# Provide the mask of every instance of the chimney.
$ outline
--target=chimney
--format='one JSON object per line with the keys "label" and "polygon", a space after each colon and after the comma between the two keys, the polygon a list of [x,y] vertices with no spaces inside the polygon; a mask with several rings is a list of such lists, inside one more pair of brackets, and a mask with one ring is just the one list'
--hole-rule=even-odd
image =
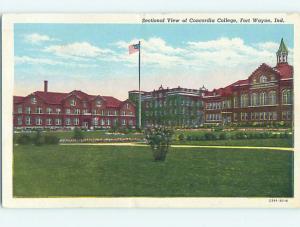
{"label": "chimney", "polygon": [[48,81],[46,79],[44,82],[44,92],[48,92]]}

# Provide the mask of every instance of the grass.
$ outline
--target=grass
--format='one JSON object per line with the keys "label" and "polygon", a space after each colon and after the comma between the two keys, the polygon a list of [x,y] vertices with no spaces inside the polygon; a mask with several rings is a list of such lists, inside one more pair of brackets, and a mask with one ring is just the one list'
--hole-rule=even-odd
{"label": "grass", "polygon": [[15,197],[51,197],[86,196],[109,197],[136,196],[169,197],[191,196],[200,197],[293,197],[293,152],[285,151],[223,149],[173,148],[169,151],[166,162],[154,162],[149,147],[82,146],[64,146],[58,145],[38,147],[30,145],[14,146],[14,157],[13,192]]}
{"label": "grass", "polygon": [[173,144],[190,145],[217,146],[243,146],[264,147],[293,147],[293,139],[285,138],[279,138],[273,139],[246,139],[226,140],[213,140],[193,141],[174,141]]}

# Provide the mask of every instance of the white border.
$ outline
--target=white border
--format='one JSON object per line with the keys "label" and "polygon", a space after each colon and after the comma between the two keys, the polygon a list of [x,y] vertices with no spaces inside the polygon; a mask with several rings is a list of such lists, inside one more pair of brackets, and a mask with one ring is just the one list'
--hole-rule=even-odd
{"label": "white border", "polygon": [[[260,14],[230,14],[225,14],[7,14],[2,17],[2,79],[2,148],[3,156],[2,160],[3,182],[2,195],[4,207],[18,207],[22,208],[29,207],[33,208],[84,207],[149,207],[154,208],[158,207],[173,208],[222,208],[226,207],[245,208],[285,208],[300,207],[299,180],[300,172],[300,158],[297,153],[300,141],[297,141],[300,125],[299,116],[299,104],[297,102],[299,95],[299,91],[294,89],[295,101],[294,112],[295,120],[294,124],[295,128],[294,175],[294,198],[287,198],[288,202],[279,203],[277,202],[273,203],[269,202],[269,198],[189,198],[143,198],[139,197],[121,198],[30,198],[13,198],[12,193],[12,133],[13,129],[12,124],[12,100],[13,92],[14,58],[13,27],[14,23],[119,23],[128,24],[141,23],[141,18],[146,17],[150,18],[169,17],[173,17],[181,19],[188,17],[203,18],[220,18],[227,17],[231,18],[250,17],[270,18],[279,17],[285,18],[285,23],[294,24],[294,75],[296,75],[300,68],[299,40],[300,18],[299,14]],[[294,87],[297,88],[299,84],[299,79],[297,75],[294,79]]]}

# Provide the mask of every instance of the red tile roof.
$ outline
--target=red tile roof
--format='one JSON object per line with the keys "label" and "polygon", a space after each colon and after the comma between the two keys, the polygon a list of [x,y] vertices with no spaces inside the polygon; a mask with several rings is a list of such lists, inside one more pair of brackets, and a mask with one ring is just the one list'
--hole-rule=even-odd
{"label": "red tile roof", "polygon": [[20,96],[14,96],[13,99],[14,104],[15,103],[19,103],[23,101],[24,97]]}
{"label": "red tile roof", "polygon": [[[76,95],[79,99],[83,100],[90,101],[97,97],[96,95],[88,95],[88,94],[78,90],[75,90],[69,93],[47,92],[39,91],[34,92],[35,95],[45,101],[46,103],[51,104],[61,104],[62,100],[71,95]],[[106,103],[107,108],[108,107],[115,108],[120,107],[120,106],[123,102],[111,96],[99,96],[100,97],[103,98]],[[18,96],[14,96],[14,103],[18,103],[22,102],[25,97]]]}
{"label": "red tile roof", "polygon": [[279,72],[281,79],[284,79],[293,78],[293,66],[292,66],[288,64],[279,64],[273,69],[276,70],[278,72]]}

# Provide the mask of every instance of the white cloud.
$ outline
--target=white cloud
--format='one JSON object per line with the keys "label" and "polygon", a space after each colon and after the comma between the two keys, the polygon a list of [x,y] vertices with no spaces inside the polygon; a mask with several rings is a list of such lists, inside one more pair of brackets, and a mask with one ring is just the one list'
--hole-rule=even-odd
{"label": "white cloud", "polygon": [[[142,62],[147,65],[170,68],[178,67],[176,66],[191,68],[197,70],[221,67],[232,68],[239,67],[243,67],[251,65],[257,65],[266,62],[267,64],[274,65],[276,60],[275,54],[279,45],[278,43],[270,42],[259,43],[250,45],[245,43],[244,40],[238,37],[234,38],[229,38],[223,37],[218,39],[206,41],[190,42],[185,43],[183,47],[175,47],[166,43],[163,39],[154,37],[147,40],[141,40],[141,48]],[[120,48],[127,49],[117,56],[116,60],[125,61],[129,63],[136,64],[136,59],[130,55],[129,56],[127,51],[129,45],[133,43],[137,43],[137,38],[128,42],[120,41],[115,44]],[[290,54],[291,56],[293,52],[291,49]]]}
{"label": "white cloud", "polygon": [[89,67],[96,67],[99,65],[93,64],[85,64],[70,62],[64,62],[46,58],[35,58],[27,56],[15,56],[15,58],[14,59],[16,64],[22,64],[41,65],[47,65],[56,66],[54,65],[65,66],[78,67],[82,68]]}
{"label": "white cloud", "polygon": [[49,36],[36,33],[31,33],[33,34],[29,34],[25,35],[25,41],[33,44],[38,44],[42,42],[51,41],[56,40],[56,39],[49,37]]}
{"label": "white cloud", "polygon": [[83,58],[90,57],[88,58],[94,57],[103,56],[108,54],[112,52],[111,50],[107,49],[102,49],[87,42],[74,42],[76,43],[72,43],[63,45],[52,45],[48,47],[45,48],[44,51],[47,52],[55,54],[55,55],[67,58]]}

